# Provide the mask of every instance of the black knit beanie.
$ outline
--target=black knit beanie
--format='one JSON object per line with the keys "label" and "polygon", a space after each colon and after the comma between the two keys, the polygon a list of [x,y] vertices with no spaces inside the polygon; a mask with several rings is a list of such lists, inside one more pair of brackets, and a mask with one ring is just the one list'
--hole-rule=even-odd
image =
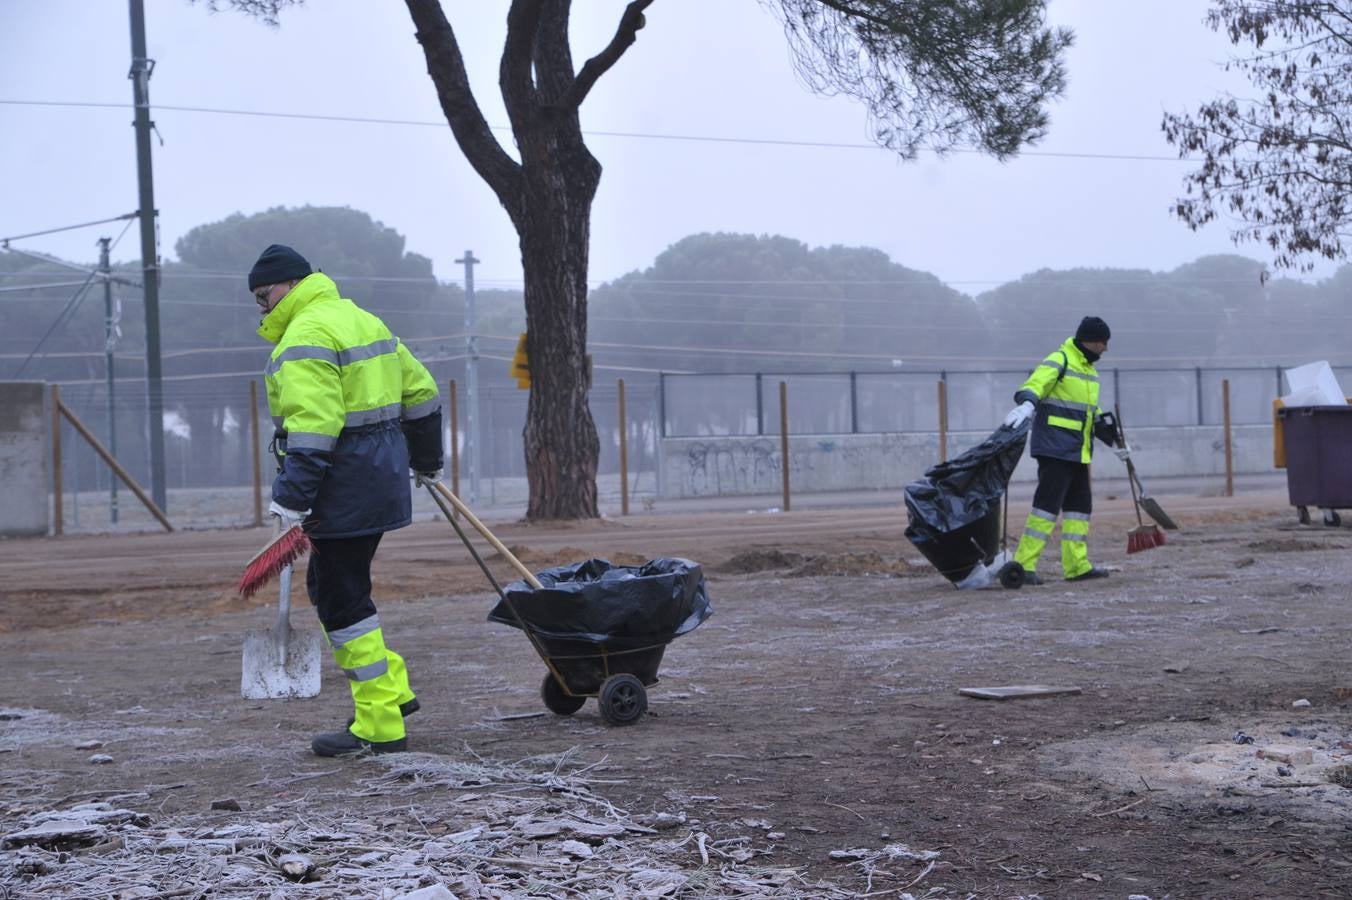
{"label": "black knit beanie", "polygon": [[293,279],[301,279],[311,274],[312,270],[308,261],[288,245],[273,244],[265,249],[251,270],[248,276],[249,291],[253,291],[260,286],[276,284]]}
{"label": "black knit beanie", "polygon": [[1074,338],[1081,343],[1096,342],[1106,342],[1110,340],[1110,328],[1102,318],[1087,316],[1082,319]]}

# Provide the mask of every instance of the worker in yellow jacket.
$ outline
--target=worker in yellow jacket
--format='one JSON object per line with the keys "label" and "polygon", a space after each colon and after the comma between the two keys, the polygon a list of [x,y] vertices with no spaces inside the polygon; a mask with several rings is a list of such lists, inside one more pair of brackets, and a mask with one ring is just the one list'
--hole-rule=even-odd
{"label": "worker in yellow jacket", "polygon": [[410,471],[418,484],[440,479],[444,456],[439,393],[434,379],[380,319],[340,296],[336,284],[288,246],[273,244],[264,251],[248,275],[248,284],[263,317],[257,334],[275,346],[265,372],[267,400],[276,431],[279,466],[268,511],[287,527],[300,522],[315,545],[308,564],[307,587],[337,662],[349,679],[355,713],[346,730],[316,735],[311,748],[319,756],[331,756],[400,751],[407,748],[404,717],[419,708],[402,657],[387,648],[371,591],[371,563],[383,533],[411,523]]}
{"label": "worker in yellow jacket", "polygon": [[[1006,416],[1003,425],[1016,428],[1033,418],[1030,453],[1038,461],[1038,479],[1032,507],[1014,557],[1026,572],[1024,584],[1043,584],[1037,572],[1038,561],[1053,532],[1058,516],[1062,517],[1061,546],[1063,577],[1072,582],[1106,577],[1108,572],[1090,563],[1087,546],[1092,502],[1089,467],[1095,436],[1112,446],[1116,443],[1116,426],[1103,420],[1099,407],[1099,377],[1094,365],[1107,350],[1111,333],[1104,319],[1084,317],[1075,334],[1042,361],[1015,394],[1016,407]],[[1130,450],[1125,447],[1113,447],[1117,456],[1125,462]]]}

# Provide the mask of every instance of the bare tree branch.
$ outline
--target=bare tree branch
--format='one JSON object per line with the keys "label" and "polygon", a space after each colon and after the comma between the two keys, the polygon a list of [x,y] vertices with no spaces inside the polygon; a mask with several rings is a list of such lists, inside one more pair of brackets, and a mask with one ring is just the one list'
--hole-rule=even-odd
{"label": "bare tree branch", "polygon": [[423,49],[440,104],[458,144],[473,167],[505,205],[519,191],[520,167],[506,152],[493,134],[474,97],[457,40],[438,0],[406,0],[416,31],[416,37]]}
{"label": "bare tree branch", "polygon": [[1352,0],[1217,0],[1206,21],[1214,29],[1226,33],[1235,46],[1251,45],[1251,53],[1231,60],[1225,68],[1242,73],[1254,87],[1257,99],[1241,101],[1228,97],[1204,103],[1193,114],[1166,114],[1160,127],[1182,155],[1200,155],[1200,167],[1185,178],[1186,196],[1178,200],[1173,212],[1194,231],[1228,211],[1242,223],[1230,229],[1234,242],[1260,241],[1274,250],[1274,267],[1312,269],[1314,258],[1346,258],[1346,235],[1352,226],[1352,146],[1345,121],[1352,112],[1352,43],[1349,39]]}
{"label": "bare tree branch", "polygon": [[563,102],[563,106],[574,109],[578,108],[598,79],[610,69],[636,40],[637,33],[645,24],[644,11],[654,0],[632,0],[623,13],[615,35],[604,49],[585,63],[574,82],[573,88]]}
{"label": "bare tree branch", "polygon": [[548,0],[534,38],[535,43],[534,52],[536,77],[542,104],[549,108],[555,108],[571,88],[575,81],[570,44],[568,39],[571,0]]}
{"label": "bare tree branch", "polygon": [[507,19],[507,34],[499,70],[499,85],[514,133],[519,144],[524,138],[532,120],[531,114],[538,106],[538,96],[533,78],[533,50],[545,0],[512,0]]}

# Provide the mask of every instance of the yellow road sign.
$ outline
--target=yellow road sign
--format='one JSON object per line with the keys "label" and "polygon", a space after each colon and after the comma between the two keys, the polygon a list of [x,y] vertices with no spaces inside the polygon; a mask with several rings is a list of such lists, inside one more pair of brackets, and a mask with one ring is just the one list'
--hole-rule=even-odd
{"label": "yellow road sign", "polygon": [[513,356],[510,368],[510,373],[517,381],[518,389],[530,389],[530,374],[527,355],[527,333],[520,333],[517,346]]}

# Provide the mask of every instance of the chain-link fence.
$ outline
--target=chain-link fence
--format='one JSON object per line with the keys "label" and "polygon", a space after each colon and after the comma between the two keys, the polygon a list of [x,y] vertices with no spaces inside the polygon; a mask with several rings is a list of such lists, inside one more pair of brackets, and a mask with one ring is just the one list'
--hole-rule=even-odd
{"label": "chain-link fence", "polygon": [[[165,485],[170,517],[179,523],[246,524],[251,520],[256,446],[265,505],[275,465],[266,447],[274,432],[261,381],[251,373],[227,372],[168,376],[163,379]],[[505,367],[490,361],[480,366],[477,431],[474,437],[479,475],[477,502],[486,506],[524,504],[527,493],[522,432],[525,424],[528,394],[505,381]],[[153,483],[148,448],[146,381],[136,377],[115,380],[111,392],[105,377],[58,380],[62,403],[110,450],[133,479],[148,491]],[[61,465],[66,520],[75,528],[119,521],[150,521],[138,501],[120,483],[90,445],[69,428],[63,429]],[[625,381],[626,463],[631,496],[655,493],[658,427],[656,379]],[[600,441],[598,480],[602,497],[619,497],[620,420],[618,379],[596,383],[589,400]],[[433,359],[425,361],[440,385],[448,460],[451,449],[450,395],[453,379],[458,411],[455,429],[462,494],[471,500],[469,474],[473,459],[467,427],[467,396],[464,362]],[[251,381],[254,385],[256,433],[251,425]]]}
{"label": "chain-link fence", "polygon": [[[947,404],[947,429],[952,432],[989,430],[1002,419],[1027,371],[972,371],[708,374],[666,374],[625,378],[626,461],[631,499],[656,495],[659,442],[662,437],[777,434],[780,427],[779,382],[785,382],[790,430],[794,435],[933,432],[939,428],[940,382]],[[177,523],[244,524],[251,522],[255,443],[250,422],[250,382],[257,392],[257,430],[264,503],[275,467],[265,447],[273,432],[259,378],[254,372],[172,373],[164,378],[165,480],[170,517]],[[1230,420],[1235,426],[1270,423],[1273,399],[1288,390],[1280,368],[1100,368],[1102,407],[1120,403],[1128,426],[1217,425],[1223,421],[1222,381],[1230,381]],[[507,378],[506,363],[480,362],[477,443],[479,472],[478,497],[471,498],[464,360],[430,353],[423,357],[441,387],[450,456],[449,396],[454,378],[458,410],[457,437],[462,495],[484,506],[523,506],[528,498],[522,436],[528,396]],[[128,377],[114,381],[111,405],[106,374],[94,366],[89,378],[59,379],[62,400],[144,488],[151,485],[144,378]],[[61,457],[66,519],[74,527],[104,528],[115,518],[111,502],[116,491],[120,521],[154,523],[128,491],[116,484],[107,466],[83,440],[68,430]],[[620,443],[618,379],[596,380],[589,399],[600,442],[598,493],[614,507],[619,499]],[[1342,385],[1352,385],[1352,367],[1334,368]]]}
{"label": "chain-link fence", "polygon": [[[1013,395],[1029,373],[1024,370],[865,372],[720,375],[662,374],[658,387],[663,437],[777,434],[780,429],[779,382],[785,382],[790,431],[795,434],[831,434],[931,432],[938,430],[942,396],[949,431],[984,431],[997,425],[1013,404]],[[1272,422],[1272,401],[1289,390],[1280,367],[1190,368],[1100,368],[1100,405],[1107,410],[1120,403],[1124,420],[1137,427],[1222,424],[1223,418],[1223,383],[1228,380],[1231,424],[1250,425]],[[1343,386],[1352,386],[1352,366],[1333,369]]]}

